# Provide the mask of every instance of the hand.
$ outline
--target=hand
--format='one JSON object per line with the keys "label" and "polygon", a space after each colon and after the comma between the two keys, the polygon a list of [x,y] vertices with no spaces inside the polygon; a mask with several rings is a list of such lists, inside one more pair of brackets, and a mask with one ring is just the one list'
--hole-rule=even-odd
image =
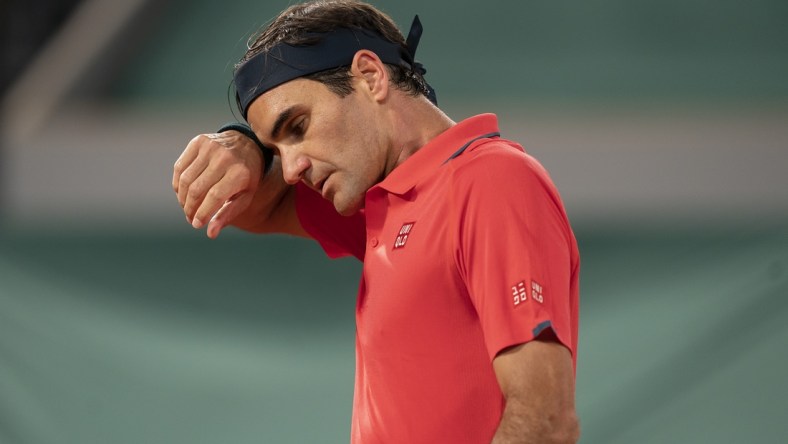
{"label": "hand", "polygon": [[207,236],[215,239],[221,230],[247,211],[260,184],[263,168],[263,157],[257,145],[247,137],[236,131],[232,130],[220,133],[200,135],[191,140],[175,164],[172,185],[188,221],[195,228],[201,228],[208,221]]}

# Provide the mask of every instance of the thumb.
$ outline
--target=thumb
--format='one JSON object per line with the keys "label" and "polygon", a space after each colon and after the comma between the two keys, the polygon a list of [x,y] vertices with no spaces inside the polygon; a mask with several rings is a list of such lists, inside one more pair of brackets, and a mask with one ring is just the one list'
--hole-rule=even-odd
{"label": "thumb", "polygon": [[221,230],[228,225],[240,214],[247,209],[252,201],[254,194],[253,192],[244,192],[236,195],[226,201],[223,205],[211,219],[208,225],[207,234],[209,238],[214,239],[218,236]]}

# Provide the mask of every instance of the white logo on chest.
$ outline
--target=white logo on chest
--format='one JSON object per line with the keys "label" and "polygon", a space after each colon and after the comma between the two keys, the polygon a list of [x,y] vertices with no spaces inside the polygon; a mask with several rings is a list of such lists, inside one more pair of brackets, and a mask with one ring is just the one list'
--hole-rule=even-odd
{"label": "white logo on chest", "polygon": [[393,249],[397,249],[402,248],[405,246],[413,227],[416,222],[407,222],[409,223],[404,223],[399,232],[393,245]]}

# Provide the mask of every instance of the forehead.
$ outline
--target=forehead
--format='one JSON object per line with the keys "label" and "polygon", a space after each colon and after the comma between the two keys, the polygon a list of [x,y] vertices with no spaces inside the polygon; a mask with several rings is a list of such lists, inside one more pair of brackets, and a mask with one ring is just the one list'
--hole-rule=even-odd
{"label": "forehead", "polygon": [[272,120],[285,110],[297,105],[309,107],[323,99],[326,92],[330,92],[322,83],[308,79],[299,78],[287,82],[267,91],[254,100],[249,107],[248,114],[248,119],[250,124],[258,124],[262,125],[266,123],[270,126]]}

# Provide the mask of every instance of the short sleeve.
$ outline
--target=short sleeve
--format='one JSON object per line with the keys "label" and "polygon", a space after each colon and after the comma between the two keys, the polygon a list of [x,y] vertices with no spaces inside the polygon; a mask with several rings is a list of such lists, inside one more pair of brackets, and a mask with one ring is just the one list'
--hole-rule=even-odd
{"label": "short sleeve", "polygon": [[456,159],[452,193],[456,234],[455,260],[481,323],[490,360],[507,347],[527,342],[551,328],[558,340],[575,355],[577,331],[577,276],[579,261],[576,243],[559,196],[547,173],[541,165],[518,147],[502,142],[489,142]]}
{"label": "short sleeve", "polygon": [[300,223],[307,233],[319,243],[329,257],[334,258],[349,256],[353,256],[362,261],[364,260],[366,233],[364,213],[359,212],[351,216],[343,216],[337,213],[332,203],[324,199],[316,192],[299,182],[296,186],[296,210]]}

